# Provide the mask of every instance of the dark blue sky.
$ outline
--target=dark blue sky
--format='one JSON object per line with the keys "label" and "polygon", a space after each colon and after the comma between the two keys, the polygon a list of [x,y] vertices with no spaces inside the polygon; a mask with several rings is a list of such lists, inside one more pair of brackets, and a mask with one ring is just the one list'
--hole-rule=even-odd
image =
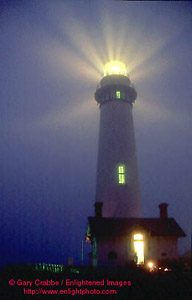
{"label": "dark blue sky", "polygon": [[40,262],[67,263],[67,257],[74,257],[75,263],[80,263],[81,241],[84,237],[88,215],[93,215],[99,121],[99,108],[94,100],[94,93],[97,85],[102,77],[104,63],[111,59],[120,59],[127,64],[131,80],[134,84],[138,93],[138,98],[133,109],[141,194],[144,217],[159,217],[158,204],[162,202],[169,202],[168,214],[176,220],[188,235],[187,239],[182,239],[179,244],[180,254],[189,249],[190,243],[192,209],[191,205],[192,187],[192,60],[192,6],[190,2],[145,2],[69,0],[37,1],[0,1],[0,91],[1,113],[1,210],[0,215],[2,264],[14,262]]}

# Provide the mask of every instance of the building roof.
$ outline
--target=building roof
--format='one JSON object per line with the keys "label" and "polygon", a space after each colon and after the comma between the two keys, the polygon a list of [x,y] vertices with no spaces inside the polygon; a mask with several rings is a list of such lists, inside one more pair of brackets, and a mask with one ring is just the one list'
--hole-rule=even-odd
{"label": "building roof", "polygon": [[181,237],[185,237],[186,235],[180,227],[173,218],[115,218],[93,217],[89,217],[88,220],[89,224],[88,225],[88,234],[91,234],[92,237],[101,237],[114,236],[112,237],[119,236],[124,236],[130,233],[134,230],[144,230],[148,232],[153,236],[158,236]]}

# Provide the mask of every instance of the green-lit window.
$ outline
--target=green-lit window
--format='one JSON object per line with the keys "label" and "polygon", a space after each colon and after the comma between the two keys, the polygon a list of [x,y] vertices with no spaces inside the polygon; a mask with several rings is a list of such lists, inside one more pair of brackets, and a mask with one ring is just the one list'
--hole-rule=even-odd
{"label": "green-lit window", "polygon": [[119,99],[120,99],[120,95],[121,97],[120,92],[121,91],[116,91],[116,98]]}
{"label": "green-lit window", "polygon": [[123,165],[119,165],[118,168],[118,178],[119,184],[125,184],[125,166]]}

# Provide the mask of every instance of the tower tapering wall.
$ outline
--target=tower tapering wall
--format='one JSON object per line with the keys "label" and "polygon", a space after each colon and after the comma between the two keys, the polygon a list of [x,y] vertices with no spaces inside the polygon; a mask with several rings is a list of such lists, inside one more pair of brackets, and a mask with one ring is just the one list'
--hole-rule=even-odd
{"label": "tower tapering wall", "polygon": [[[96,202],[103,202],[103,217],[141,217],[141,207],[139,187],[137,168],[136,152],[133,121],[132,112],[132,103],[136,97],[136,92],[130,84],[129,78],[125,76],[114,75],[104,77],[99,87],[96,92],[95,97],[96,101],[100,103],[100,125],[99,138],[98,155],[97,168],[96,191]],[[125,176],[124,174],[125,183],[119,183],[119,165],[123,165],[125,169]],[[116,91],[120,92],[120,98],[117,98]]]}

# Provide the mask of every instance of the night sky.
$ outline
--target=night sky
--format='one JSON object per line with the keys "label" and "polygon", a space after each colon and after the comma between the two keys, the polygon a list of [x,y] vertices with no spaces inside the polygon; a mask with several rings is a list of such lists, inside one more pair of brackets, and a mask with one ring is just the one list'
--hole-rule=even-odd
{"label": "night sky", "polygon": [[1,266],[10,263],[50,262],[67,264],[68,257],[74,257],[74,263],[79,265],[81,254],[81,242],[85,237],[87,217],[94,214],[95,187],[99,123],[99,107],[94,99],[95,89],[102,77],[104,64],[111,59],[119,59],[126,63],[131,80],[139,94],[133,109],[139,176],[143,213],[143,217],[159,217],[158,205],[162,202],[169,202],[168,215],[176,220],[188,236],[179,242],[179,253],[183,254],[190,246],[192,209],[191,205],[192,191],[192,4],[188,2],[145,2],[70,0],[38,0],[15,1],[0,1],[0,53],[1,151],[1,165],[0,172],[1,180],[0,217],[1,239]]}

